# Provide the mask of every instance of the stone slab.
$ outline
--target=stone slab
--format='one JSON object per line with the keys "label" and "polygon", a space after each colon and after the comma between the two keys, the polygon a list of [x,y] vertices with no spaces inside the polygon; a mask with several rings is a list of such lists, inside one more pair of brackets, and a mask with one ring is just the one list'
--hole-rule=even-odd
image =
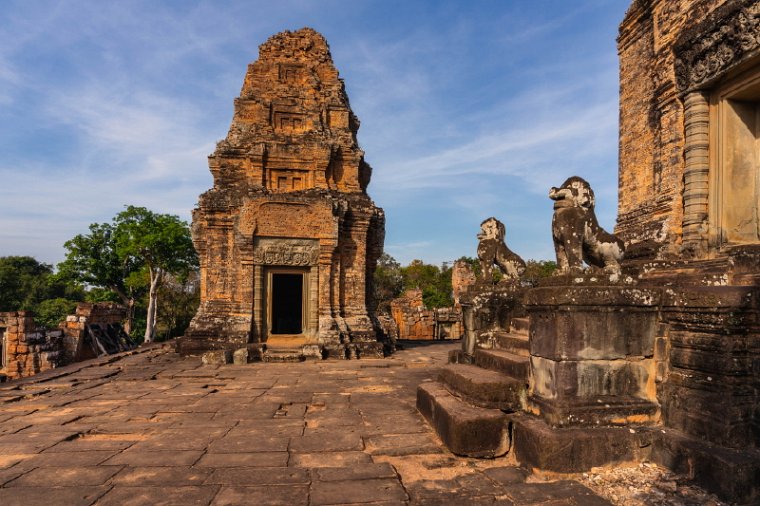
{"label": "stone slab", "polygon": [[315,506],[360,503],[369,503],[380,499],[388,501],[404,501],[408,499],[406,492],[397,479],[365,479],[361,480],[329,481],[324,482],[318,481],[312,483],[310,490],[310,504]]}
{"label": "stone slab", "polygon": [[513,411],[518,410],[524,403],[526,395],[526,384],[524,380],[519,380],[501,373],[472,365],[462,364],[450,364],[441,369],[438,380],[445,385],[449,390],[470,403],[477,406]]}
{"label": "stone slab", "polygon": [[304,484],[310,483],[310,476],[307,469],[290,467],[237,467],[233,468],[222,468],[214,470],[212,474],[206,480],[205,484],[214,484],[240,486],[267,485]]}
{"label": "stone slab", "polygon": [[267,486],[223,486],[212,502],[212,506],[244,506],[253,505],[284,506],[305,506],[309,504],[309,487],[304,485],[271,485]]}
{"label": "stone slab", "polygon": [[553,428],[537,417],[523,414],[509,415],[513,426],[513,449],[516,460],[521,466],[562,473],[574,473],[587,471],[593,467],[644,459],[650,455],[654,432],[658,429],[621,427],[577,428]]}
{"label": "stone slab", "polygon": [[453,396],[442,384],[434,382],[420,384],[417,391],[417,408],[430,423],[448,448],[455,454],[473,457],[495,457],[503,455],[509,450],[510,443],[507,417],[499,410],[472,407]]}
{"label": "stone slab", "polygon": [[148,486],[115,486],[97,502],[99,506],[142,506],[146,505],[157,506],[205,506],[211,503],[218,492],[219,486],[162,486],[158,487]]}
{"label": "stone slab", "polygon": [[654,462],[690,476],[696,484],[714,492],[724,499],[739,504],[760,504],[760,450],[756,449],[731,450],[701,441],[676,430],[666,429],[659,431],[655,440],[651,458]]}
{"label": "stone slab", "polygon": [[509,351],[496,349],[492,350],[484,350],[480,349],[475,351],[474,358],[474,363],[479,367],[499,372],[523,381],[527,383],[528,375],[530,371],[530,359],[526,356],[518,355]]}
{"label": "stone slab", "polygon": [[41,485],[36,487],[24,488],[0,488],[0,503],[4,506],[51,506],[53,497],[58,504],[64,504],[68,506],[90,506],[100,497],[104,495],[109,489],[107,486],[95,487],[82,486],[64,487],[52,487]]}

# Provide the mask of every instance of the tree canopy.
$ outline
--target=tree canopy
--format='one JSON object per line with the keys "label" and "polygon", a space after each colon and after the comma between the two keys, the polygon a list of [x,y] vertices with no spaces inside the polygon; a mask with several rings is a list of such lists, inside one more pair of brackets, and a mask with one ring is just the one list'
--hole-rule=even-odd
{"label": "tree canopy", "polygon": [[[374,274],[375,290],[375,297],[378,311],[382,313],[389,312],[391,300],[399,296],[403,291],[418,288],[422,290],[424,304],[428,309],[453,306],[452,270],[447,262],[439,266],[426,263],[418,259],[411,261],[408,266],[403,267],[390,255],[383,253]],[[525,286],[537,286],[541,278],[551,276],[557,266],[554,261],[536,260],[528,260],[526,268],[522,281]],[[477,277],[480,272],[480,264],[477,258],[463,256],[456,260],[466,262]],[[499,269],[494,269],[494,282],[498,282],[502,278]]]}
{"label": "tree canopy", "polygon": [[66,243],[67,257],[59,266],[60,271],[91,286],[113,291],[130,309],[131,320],[136,299],[146,293],[148,298],[145,320],[144,341],[149,342],[155,338],[159,290],[169,274],[182,283],[191,271],[197,269],[198,263],[197,255],[191,241],[189,226],[176,215],[155,213],[143,207],[127,206],[125,210],[116,215],[111,223],[91,224],[89,234],[79,235]]}
{"label": "tree canopy", "polygon": [[39,262],[31,256],[7,256],[0,258],[0,311],[7,311],[30,310],[37,314],[36,322],[42,326],[55,327],[65,316],[73,311],[77,301],[84,301],[85,293],[83,287],[61,273],[55,274],[51,265]]}

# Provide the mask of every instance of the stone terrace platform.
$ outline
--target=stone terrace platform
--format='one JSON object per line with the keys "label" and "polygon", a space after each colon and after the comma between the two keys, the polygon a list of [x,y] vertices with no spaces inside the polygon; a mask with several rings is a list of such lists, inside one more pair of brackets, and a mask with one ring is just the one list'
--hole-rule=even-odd
{"label": "stone terrace platform", "polygon": [[0,385],[0,503],[4,505],[156,505],[163,504],[199,505],[470,504],[510,504],[592,505],[610,504],[576,481],[542,482],[502,459],[488,461],[458,458],[447,452],[415,408],[415,389],[420,382],[434,378],[456,343],[410,345],[391,358],[382,360],[331,361],[291,364],[261,363],[242,366],[203,366],[198,358],[181,358],[166,345],[76,364],[28,379]]}

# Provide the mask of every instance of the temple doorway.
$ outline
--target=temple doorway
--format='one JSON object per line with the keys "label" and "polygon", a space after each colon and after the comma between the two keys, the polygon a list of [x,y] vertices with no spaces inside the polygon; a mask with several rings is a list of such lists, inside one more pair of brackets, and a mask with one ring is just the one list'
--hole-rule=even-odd
{"label": "temple doorway", "polygon": [[304,327],[304,299],[305,273],[297,271],[272,271],[270,275],[270,296],[268,302],[270,318],[269,322],[270,334],[275,335],[299,335],[303,333]]}

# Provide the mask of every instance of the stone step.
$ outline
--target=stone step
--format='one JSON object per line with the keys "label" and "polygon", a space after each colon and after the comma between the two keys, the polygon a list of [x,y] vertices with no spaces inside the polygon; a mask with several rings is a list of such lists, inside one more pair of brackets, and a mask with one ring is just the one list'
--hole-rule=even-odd
{"label": "stone step", "polygon": [[482,368],[502,373],[527,384],[530,367],[530,358],[526,356],[518,355],[508,351],[500,350],[486,350],[480,349],[475,351],[474,358],[474,364]]}
{"label": "stone step", "polygon": [[527,390],[525,382],[495,371],[481,368],[474,365],[462,364],[449,364],[442,368],[438,380],[444,384],[451,393],[476,406],[487,408],[495,408],[510,411],[519,410],[524,404]]}
{"label": "stone step", "polygon": [[603,466],[622,462],[639,461],[649,457],[653,439],[659,431],[659,428],[628,426],[624,427],[582,427],[560,428],[554,427],[538,417],[523,413],[508,415],[513,425],[513,453],[517,462],[524,467],[562,473],[577,473],[587,471],[594,467]]}
{"label": "stone step", "polygon": [[420,385],[417,391],[417,409],[427,420],[450,451],[458,455],[479,458],[496,458],[509,452],[510,443],[508,417],[501,410],[473,407],[450,393],[443,384],[436,382],[428,382]]}
{"label": "stone step", "polygon": [[530,323],[529,317],[522,317],[518,318],[513,318],[511,322],[511,329],[510,329],[512,333],[527,336],[529,335]]}
{"label": "stone step", "polygon": [[300,362],[304,360],[304,357],[300,349],[273,349],[267,348],[263,355],[262,360],[265,362]]}
{"label": "stone step", "polygon": [[493,337],[494,343],[494,348],[510,352],[522,356],[529,356],[529,343],[528,336],[520,334],[503,332],[495,332]]}

